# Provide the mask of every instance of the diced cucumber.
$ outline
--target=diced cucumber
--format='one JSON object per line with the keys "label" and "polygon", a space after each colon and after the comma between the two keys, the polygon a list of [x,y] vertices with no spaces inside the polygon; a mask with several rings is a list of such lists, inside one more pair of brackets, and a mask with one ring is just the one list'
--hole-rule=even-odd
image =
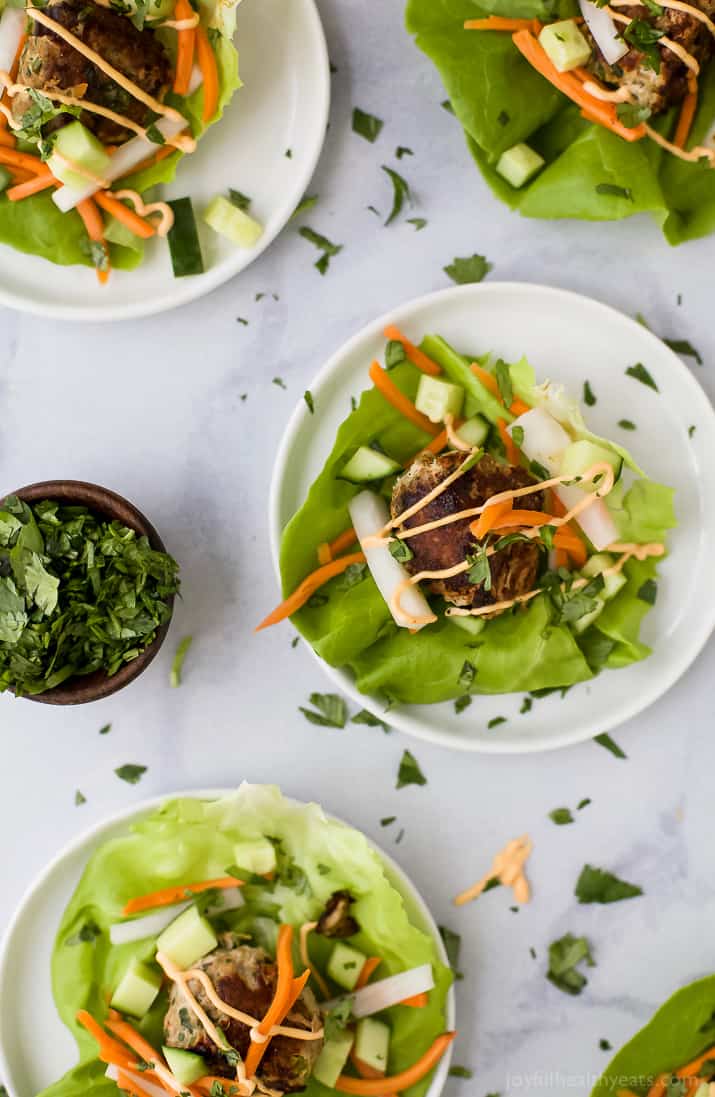
{"label": "diced cucumber", "polygon": [[356,1027],[355,1046],[355,1056],[363,1063],[384,1074],[387,1070],[391,1030],[383,1021],[370,1017],[366,1017],[359,1020]]}
{"label": "diced cucumber", "polygon": [[566,72],[586,64],[591,57],[592,50],[590,45],[574,21],[569,19],[545,25],[539,36],[539,42],[551,61],[559,72]]}
{"label": "diced cucumber", "polygon": [[195,962],[217,947],[218,941],[210,924],[205,917],[201,916],[197,908],[193,905],[170,924],[157,939],[157,952],[162,952],[182,969],[190,968]]}
{"label": "diced cucumber", "polygon": [[12,176],[7,168],[0,165],[0,194],[2,194],[8,187],[12,181]]}
{"label": "diced cucumber", "polygon": [[[623,462],[621,457],[613,451],[588,440],[582,440],[571,443],[563,452],[560,467],[560,475],[576,478],[580,476],[594,465],[606,463],[613,467],[615,480],[619,479],[622,470]],[[585,483],[580,485],[585,491],[596,491],[599,483]]]}
{"label": "diced cucumber", "polygon": [[473,636],[479,634],[484,628],[486,623],[481,617],[471,616],[461,616],[455,615],[448,618],[451,623]]}
{"label": "diced cucumber", "polygon": [[366,959],[363,953],[338,940],[334,947],[327,965],[327,974],[336,983],[347,990],[352,990],[355,986]]}
{"label": "diced cucumber", "polygon": [[168,203],[174,213],[174,223],[167,237],[169,245],[174,277],[194,276],[203,273],[204,265],[192,202],[188,197],[173,200]]}
{"label": "diced cucumber", "polygon": [[174,0],[149,0],[146,9],[146,19],[152,22],[171,18],[175,5]]}
{"label": "diced cucumber", "polygon": [[386,455],[368,446],[360,446],[342,469],[339,478],[354,483],[367,483],[382,479],[393,474],[401,469],[400,464]]}
{"label": "diced cucumber", "polygon": [[431,422],[440,423],[444,421],[448,413],[457,418],[461,412],[464,400],[465,391],[461,386],[424,374],[420,378],[415,404],[416,409],[427,417]]}
{"label": "diced cucumber", "polygon": [[163,1046],[162,1051],[171,1072],[181,1085],[190,1086],[200,1078],[205,1076],[209,1073],[206,1062],[200,1055],[186,1050]]}
{"label": "diced cucumber", "polygon": [[496,172],[512,186],[517,189],[523,186],[540,171],[546,162],[538,153],[525,143],[518,143],[503,152],[496,164]]}
{"label": "diced cucumber", "polygon": [[584,632],[599,616],[605,607],[605,603],[604,599],[599,597],[595,600],[596,604],[594,609],[574,621],[572,626],[575,633],[580,634]]}
{"label": "diced cucumber", "polygon": [[[590,558],[580,571],[585,578],[592,578],[608,570],[615,562],[613,557],[607,554],[596,554]],[[604,575],[604,585],[602,596],[605,601],[612,599],[627,583],[627,577],[621,572],[610,575]]]}
{"label": "diced cucumber", "polygon": [[111,999],[111,1006],[120,1012],[136,1018],[141,1018],[149,1011],[159,992],[162,981],[161,973],[134,959],[120,981]]}
{"label": "diced cucumber", "polygon": [[203,215],[204,222],[215,231],[239,247],[249,248],[254,246],[263,234],[263,226],[244,211],[240,209],[224,196],[217,196],[210,203]]}
{"label": "diced cucumber", "polygon": [[489,423],[480,415],[476,415],[471,418],[466,420],[457,431],[458,437],[466,444],[475,448],[484,444],[488,435],[490,427]]}
{"label": "diced cucumber", "polygon": [[326,1041],[316,1062],[313,1071],[314,1077],[324,1085],[330,1088],[334,1087],[347,1062],[353,1043],[353,1034],[348,1030],[344,1030]]}
{"label": "diced cucumber", "polygon": [[[78,189],[86,189],[89,175],[101,178],[109,165],[110,157],[101,142],[78,120],[60,129],[55,137],[53,151],[48,161],[48,165],[53,175],[65,185]],[[73,164],[88,175],[71,168]]]}
{"label": "diced cucumber", "polygon": [[257,875],[266,875],[275,871],[276,867],[276,859],[275,846],[266,838],[261,837],[253,839],[247,839],[237,843],[234,847],[234,856],[236,865],[240,868]]}

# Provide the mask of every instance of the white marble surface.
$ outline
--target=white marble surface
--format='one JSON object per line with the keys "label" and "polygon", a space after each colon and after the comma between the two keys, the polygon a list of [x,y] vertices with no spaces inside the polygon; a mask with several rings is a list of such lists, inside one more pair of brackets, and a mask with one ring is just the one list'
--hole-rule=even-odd
{"label": "white marble surface", "polygon": [[[212,296],[173,316],[113,327],[65,326],[0,311],[0,379],[2,491],[45,477],[94,479],[127,495],[149,514],[183,567],[184,595],[166,648],[145,676],[125,692],[91,707],[57,710],[2,696],[0,927],[4,927],[23,890],[61,845],[90,823],[136,799],[184,788],[270,779],[298,797],[315,798],[390,847],[398,829],[380,830],[379,817],[396,813],[406,834],[396,853],[441,920],[463,934],[457,1061],[477,1070],[473,1082],[450,1080],[449,1097],[589,1090],[588,1077],[606,1062],[599,1038],[618,1046],[676,985],[715,968],[711,937],[715,901],[709,770],[715,761],[712,691],[715,651],[712,642],[685,678],[660,703],[615,733],[630,759],[620,762],[592,743],[552,755],[506,758],[455,755],[361,726],[339,731],[314,728],[296,710],[311,691],[326,688],[320,669],[287,626],[256,638],[250,630],[277,595],[267,546],[266,501],[273,454],[289,412],[326,356],[370,318],[400,301],[448,285],[441,268],[455,256],[483,252],[495,264],[491,278],[544,282],[577,290],[647,317],[660,334],[690,338],[706,359],[697,375],[712,396],[715,341],[712,331],[712,239],[671,251],[645,219],[609,226],[521,221],[494,202],[472,167],[456,122],[438,105],[444,96],[436,75],[402,30],[400,3],[368,4],[361,0],[320,0],[332,58],[337,67],[331,125],[314,186],[321,198],[308,223],[345,246],[324,279],[313,269],[314,252],[290,227],[256,266]],[[484,871],[492,854],[505,840],[527,829],[534,837],[532,905],[513,915],[508,894],[498,891],[460,912],[450,908],[450,896]],[[591,937],[598,962],[580,999],[561,995],[544,978],[547,943],[568,931]],[[400,166],[419,199],[414,212],[430,221],[420,234],[403,222],[385,230],[366,206],[388,209],[388,190],[380,168],[400,143],[415,150]],[[578,908],[573,897],[574,880],[585,860],[608,867],[644,886],[645,898],[609,907]],[[393,789],[403,747],[411,745],[430,782],[425,788]],[[353,104],[384,117],[385,129],[374,147],[350,133]],[[172,649],[185,632],[195,637],[180,691],[167,686]],[[557,828],[545,817],[551,808],[593,798],[572,827]],[[149,771],[136,789],[117,780],[112,770],[126,761],[146,764]],[[88,797],[85,806],[72,806],[76,787]],[[254,302],[260,290],[281,296]],[[283,376],[287,392],[271,383]]]}

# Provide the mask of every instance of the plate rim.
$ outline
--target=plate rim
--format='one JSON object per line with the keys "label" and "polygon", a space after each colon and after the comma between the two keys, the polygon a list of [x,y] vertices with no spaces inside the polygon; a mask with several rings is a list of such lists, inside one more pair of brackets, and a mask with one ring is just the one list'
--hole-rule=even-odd
{"label": "plate rim", "polygon": [[[142,800],[102,818],[88,827],[62,846],[25,889],[0,941],[0,998],[5,981],[13,939],[21,926],[25,910],[42,891],[47,881],[61,866],[64,860],[78,854],[86,845],[94,845],[103,834],[163,805],[172,799],[183,798],[214,800],[236,793],[240,785],[174,791]],[[290,802],[300,804],[316,803],[328,818],[358,831],[394,874],[417,907],[434,942],[440,960],[446,967],[450,967],[446,949],[435,918],[427,902],[408,874],[396,860],[362,830],[338,816],[326,811],[317,801],[304,801],[292,796],[284,796]],[[447,1078],[454,1047],[452,1042],[438,1064],[426,1097],[439,1097]],[[0,1012],[0,1082],[7,1087],[8,1097],[27,1097],[15,1090],[3,1035],[2,1016]],[[454,1030],[456,1023],[455,981],[448,989],[445,1005],[446,1021],[449,1030]],[[51,987],[51,972],[47,971],[47,976],[53,1003]],[[58,1026],[63,1022],[56,1016]]]}
{"label": "plate rim", "polygon": [[[235,260],[205,272],[199,281],[174,279],[167,284],[176,292],[165,292],[152,299],[139,299],[119,305],[97,303],[96,307],[39,302],[0,287],[0,307],[11,309],[23,315],[33,315],[75,323],[94,323],[119,322],[159,315],[199,300],[247,270],[272,244],[285,229],[300,198],[305,192],[316,170],[326,140],[331,102],[330,62],[326,37],[316,0],[302,0],[321,61],[311,70],[321,102],[311,150],[301,173],[297,176],[290,194],[290,200],[284,201],[276,226],[269,232],[265,232],[252,251],[250,260],[241,266],[243,256],[240,249],[236,249]],[[39,257],[29,257],[41,262],[50,262]],[[70,273],[72,266],[63,268]]]}
{"label": "plate rim", "polygon": [[[656,334],[622,311],[591,296],[547,284],[506,280],[453,286],[413,298],[394,307],[362,327],[331,354],[308,386],[315,396],[363,341],[370,339],[389,323],[399,324],[415,312],[460,298],[487,297],[516,292],[525,296],[554,298],[566,306],[574,303],[607,316],[611,322],[637,328],[642,339],[658,348],[658,354],[667,356],[681,383],[688,387],[715,435],[715,408],[694,374]],[[419,740],[460,752],[505,755],[542,753],[575,745],[621,726],[654,704],[682,677],[699,656],[715,629],[715,602],[714,598],[708,611],[700,615],[698,626],[691,631],[689,645],[681,645],[676,657],[671,660],[668,673],[661,675],[651,691],[642,691],[608,717],[585,720],[577,731],[563,730],[546,738],[542,735],[526,742],[509,742],[462,738],[434,726],[424,727],[396,707],[390,714],[390,726]],[[268,526],[274,570],[280,590],[280,545],[282,533],[279,510],[282,484],[293,444],[310,413],[302,399],[296,405],[286,425],[275,458],[268,499]],[[306,646],[331,681],[354,702],[381,719],[385,716],[383,708],[371,695],[359,693],[348,671],[328,665],[306,640]]]}

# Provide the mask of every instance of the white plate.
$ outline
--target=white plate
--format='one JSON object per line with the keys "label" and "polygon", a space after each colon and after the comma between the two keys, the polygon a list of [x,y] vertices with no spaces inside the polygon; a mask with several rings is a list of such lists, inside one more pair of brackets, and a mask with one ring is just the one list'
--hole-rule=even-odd
{"label": "white plate", "polygon": [[[166,197],[192,196],[207,271],[199,276],[174,279],[166,242],[150,240],[143,265],[133,272],[114,271],[107,285],[101,286],[91,268],[61,267],[0,245],[0,304],[61,319],[92,321],[125,319],[159,313],[205,295],[247,267],[270,244],[286,224],[304,194],[316,166],[325,137],[330,99],[329,63],[324,35],[314,0],[245,0],[237,6],[237,43],[242,88],[237,91],[223,118],[202,137],[197,152],[182,160],[175,182],[163,189]],[[251,213],[265,226],[262,237],[252,249],[238,249],[203,225],[200,214],[213,197],[231,187],[252,197]]]}
{"label": "white plate", "polygon": [[[52,996],[50,973],[51,952],[62,915],[90,856],[102,844],[127,832],[128,827],[167,801],[178,796],[212,800],[230,794],[235,789],[212,789],[178,793],[149,800],[126,810],[93,827],[67,846],[49,865],[24,896],[3,940],[0,952],[0,1083],[5,1086],[10,1097],[32,1097],[58,1079],[78,1061],[75,1041],[58,1017]],[[390,880],[403,897],[412,923],[433,937],[440,958],[446,966],[448,961],[438,928],[426,904],[412,882],[390,856],[373,844],[384,864]],[[427,1097],[438,1097],[447,1077],[452,1051],[451,1046],[438,1065]],[[446,1023],[451,1031],[455,1025],[454,991],[450,988],[446,1004]]]}
{"label": "white plate", "polygon": [[[528,284],[493,283],[455,288],[418,299],[373,322],[344,345],[324,367],[310,387],[318,412],[312,417],[302,401],[289,423],[276,461],[270,499],[271,541],[276,572],[282,528],[301,505],[333,446],[337,427],[346,415],[351,396],[370,386],[367,373],[371,359],[383,356],[385,323],[394,322],[416,342],[426,333],[441,333],[449,342],[475,354],[490,350],[511,361],[527,354],[540,378],[561,382],[579,398],[585,380],[590,380],[599,401],[587,414],[594,431],[621,440],[653,479],[675,488],[679,526],[670,539],[671,554],[662,566],[657,603],[645,620],[641,638],[655,650],[649,659],[628,668],[604,673],[560,698],[539,699],[528,715],[518,715],[521,696],[474,696],[471,707],[458,716],[452,704],[397,706],[388,714],[390,724],[406,733],[456,749],[494,753],[519,753],[551,749],[575,743],[612,729],[653,703],[682,675],[701,650],[715,626],[715,586],[712,581],[711,548],[715,534],[715,413],[705,394],[684,364],[645,327],[601,303],[568,292]],[[358,704],[384,717],[384,702],[358,693],[351,675],[320,662],[333,682]],[[624,374],[626,367],[642,361],[657,381],[660,395]],[[615,426],[621,417],[636,420],[639,429],[628,434]],[[498,714],[508,721],[490,732],[485,725]],[[693,439],[688,438],[689,425],[697,426]]]}

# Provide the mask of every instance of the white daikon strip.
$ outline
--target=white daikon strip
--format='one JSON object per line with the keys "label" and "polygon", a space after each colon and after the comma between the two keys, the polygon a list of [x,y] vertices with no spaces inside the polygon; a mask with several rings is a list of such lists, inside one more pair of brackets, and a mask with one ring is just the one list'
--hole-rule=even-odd
{"label": "white daikon strip", "polygon": [[579,0],[582,15],[594,39],[604,58],[609,65],[615,65],[628,51],[629,47],[620,36],[615,24],[608,12],[590,0]]}
{"label": "white daikon strip", "polygon": [[[0,14],[0,70],[10,72],[23,36],[27,17],[23,9],[7,8]],[[0,92],[3,87],[0,83]]]}
{"label": "white daikon strip", "polygon": [[396,1005],[416,995],[428,992],[434,988],[434,978],[431,965],[426,964],[370,984],[350,995],[342,996],[321,1004],[321,1008],[325,1014],[347,997],[352,1001],[352,1015],[356,1018],[368,1016]]}
{"label": "white daikon strip", "polygon": [[197,64],[195,64],[192,71],[188,88],[188,95],[192,94],[203,84],[203,75],[201,70]]}
{"label": "white daikon strip", "polygon": [[[130,1070],[123,1070],[122,1074],[136,1086],[136,1091],[144,1094],[148,1097],[166,1097],[167,1093],[165,1088],[149,1080],[143,1075]],[[105,1072],[104,1076],[118,1084],[119,1071],[117,1067],[110,1064]]]}
{"label": "white daikon strip", "polygon": [[182,913],[191,906],[192,902],[182,902],[125,922],[113,924],[109,931],[111,945],[121,945],[151,937],[156,937]]}
{"label": "white daikon strip", "polygon": [[[135,136],[117,149],[110,159],[109,164],[102,174],[104,179],[110,183],[130,173],[157,151],[157,144],[139,136]],[[95,194],[101,188],[95,183],[90,182],[85,188],[74,188],[64,185],[53,192],[52,199],[64,214],[75,208],[79,203]],[[172,118],[161,118],[154,124],[165,139],[172,138],[187,127],[186,121]]]}
{"label": "white daikon strip", "polygon": [[416,584],[403,589],[400,596],[400,610],[393,609],[392,600],[397,589],[410,578],[409,574],[392,555],[387,543],[365,547],[364,541],[379,533],[389,521],[389,514],[386,502],[374,492],[364,490],[352,499],[348,508],[355,531],[363,549],[369,569],[380,593],[390,609],[394,619],[398,626],[417,630],[429,622],[420,618],[434,619],[429,605]]}
{"label": "white daikon strip", "polygon": [[[572,443],[572,439],[560,424],[542,408],[534,408],[515,420],[508,428],[510,436],[516,426],[523,430],[523,440],[520,445],[522,451],[530,461],[534,461],[541,465],[554,477],[559,477],[564,450]],[[598,551],[618,540],[618,530],[604,501],[596,499],[574,519]],[[588,494],[580,488],[560,486],[553,490],[566,508],[570,510]]]}

